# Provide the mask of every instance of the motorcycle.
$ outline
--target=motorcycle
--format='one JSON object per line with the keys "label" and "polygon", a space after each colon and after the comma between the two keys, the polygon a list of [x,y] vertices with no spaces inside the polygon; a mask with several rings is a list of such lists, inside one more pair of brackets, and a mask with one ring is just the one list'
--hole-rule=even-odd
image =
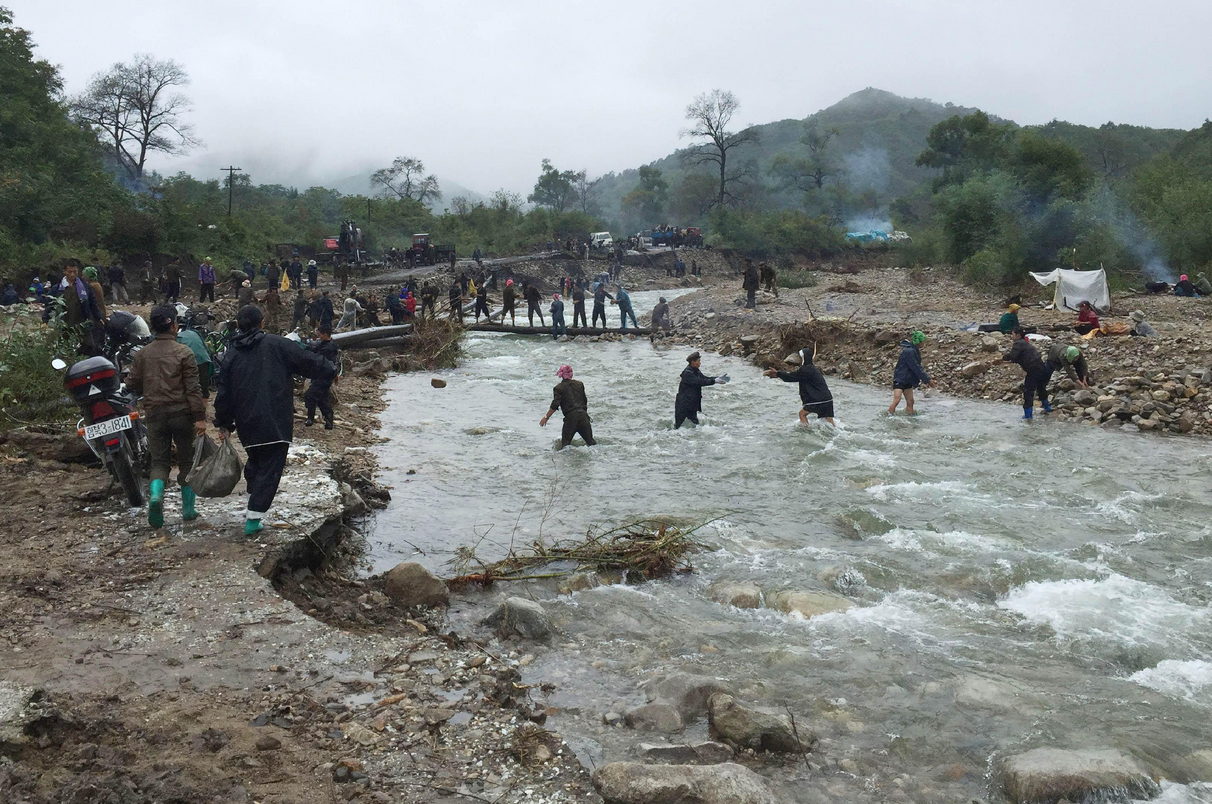
{"label": "motorcycle", "polygon": [[69,366],[61,358],[55,358],[51,365],[58,371],[67,370],[64,386],[85,415],[77,424],[77,431],[123,489],[129,505],[140,508],[144,503],[142,480],[148,462],[149,452],[146,429],[140,420],[136,407],[136,397],[122,384],[118,368],[105,356],[88,357]]}
{"label": "motorcycle", "polygon": [[104,355],[119,369],[119,379],[133,361],[134,356],[142,347],[151,342],[152,336],[146,321],[141,317],[125,311],[119,310],[111,314],[105,322],[103,330],[105,337]]}

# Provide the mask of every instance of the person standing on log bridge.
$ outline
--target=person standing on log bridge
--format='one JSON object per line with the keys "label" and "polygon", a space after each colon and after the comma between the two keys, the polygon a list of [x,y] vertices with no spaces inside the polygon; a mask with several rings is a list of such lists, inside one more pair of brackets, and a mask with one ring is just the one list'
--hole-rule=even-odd
{"label": "person standing on log bridge", "polygon": [[604,283],[600,282],[595,285],[594,296],[594,302],[592,318],[593,326],[597,327],[597,323],[600,315],[602,329],[607,327],[605,308],[605,303],[607,299],[614,299],[607,291]]}
{"label": "person standing on log bridge", "polygon": [[578,326],[578,319],[582,328],[588,328],[588,323],[585,316],[585,295],[583,281],[578,281],[572,291],[571,296],[574,306],[573,311],[574,327]]}
{"label": "person standing on log bridge", "polygon": [[562,430],[561,448],[570,445],[574,435],[581,435],[587,446],[594,446],[596,442],[593,436],[591,423],[587,410],[587,399],[583,383],[573,379],[573,369],[568,365],[562,365],[556,372],[561,381],[553,388],[553,400],[547,413],[540,421],[540,426],[545,427],[556,410],[561,410],[564,418]]}
{"label": "person standing on log bridge", "polygon": [[554,340],[567,333],[567,329],[564,318],[564,304],[558,293],[553,295],[553,300],[550,306],[550,313],[553,319],[552,334]]}
{"label": "person standing on log bridge", "polygon": [[516,325],[516,311],[517,291],[514,285],[514,279],[508,279],[503,294],[503,307],[501,319],[502,326],[504,323],[505,314],[510,317],[511,325]]}
{"label": "person standing on log bridge", "polygon": [[546,324],[541,307],[541,299],[540,292],[537,287],[526,282],[523,287],[523,297],[526,301],[528,306],[528,313],[529,325],[533,328],[533,318],[536,311],[540,318],[541,323],[545,328]]}

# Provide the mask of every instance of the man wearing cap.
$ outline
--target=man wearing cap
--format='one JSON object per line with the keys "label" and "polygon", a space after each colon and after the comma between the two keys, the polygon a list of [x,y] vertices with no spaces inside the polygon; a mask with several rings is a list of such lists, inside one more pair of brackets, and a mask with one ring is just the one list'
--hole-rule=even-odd
{"label": "man wearing cap", "polygon": [[152,342],[137,352],[125,383],[130,390],[142,397],[143,421],[146,427],[150,454],[150,485],[148,523],[154,528],[162,527],[165,484],[169,477],[172,464],[172,448],[175,442],[179,470],[178,479],[182,489],[182,520],[189,521],[197,518],[194,492],[186,483],[186,476],[193,463],[194,439],[206,433],[205,404],[199,379],[199,371],[194,352],[176,339],[179,331],[175,307],[160,304],[151,311],[150,320],[155,336]]}
{"label": "man wearing cap", "polygon": [[1068,345],[1054,341],[1049,348],[1047,359],[1044,364],[1045,374],[1044,383],[1049,382],[1053,374],[1059,369],[1063,369],[1069,378],[1075,382],[1080,388],[1087,388],[1091,381],[1087,361],[1078,346]]}
{"label": "man wearing cap", "polygon": [[620,317],[620,325],[622,329],[626,329],[628,317],[630,317],[633,327],[638,329],[638,325],[630,297],[621,282],[617,287],[617,291],[612,303],[619,307]]}
{"label": "man wearing cap", "polygon": [[701,412],[702,388],[711,385],[729,383],[730,377],[726,374],[711,378],[700,371],[701,359],[700,352],[695,351],[686,358],[688,365],[683,369],[675,402],[675,429],[680,428],[684,421],[688,419],[695,425],[699,425],[698,413]]}
{"label": "man wearing cap", "polygon": [[919,346],[927,339],[922,331],[914,331],[909,339],[900,341],[901,351],[894,373],[894,393],[893,400],[888,410],[888,414],[894,414],[903,397],[906,404],[906,414],[914,415],[914,390],[923,383],[930,387],[935,387],[933,382],[922,366]]}
{"label": "man wearing cap", "polygon": [[596,444],[587,410],[587,399],[583,383],[573,379],[573,371],[569,365],[562,365],[556,372],[561,381],[553,388],[553,400],[547,413],[540,421],[540,425],[545,427],[556,410],[561,410],[564,418],[563,423],[561,448],[568,446],[571,442],[574,435],[580,434],[588,447]]}
{"label": "man wearing cap", "polygon": [[198,279],[200,286],[199,302],[205,302],[208,298],[212,303],[215,301],[214,288],[216,281],[216,272],[211,262],[211,258],[207,256],[199,267],[198,272]]}
{"label": "man wearing cap", "polygon": [[313,259],[308,261],[307,268],[308,280],[310,289],[313,290],[317,289],[319,269],[316,260]]}
{"label": "man wearing cap", "polygon": [[801,362],[800,367],[794,371],[789,372],[772,369],[765,370],[764,375],[770,378],[777,378],[785,382],[797,382],[803,407],[799,412],[800,423],[808,424],[808,413],[813,413],[820,419],[825,419],[829,424],[834,425],[834,408],[832,395],[822,373],[813,363],[815,350],[802,349],[798,354]]}
{"label": "man wearing cap", "polygon": [[1010,350],[1002,357],[1003,361],[1018,364],[1024,371],[1023,396],[1023,420],[1033,420],[1034,397],[1038,395],[1045,413],[1051,413],[1051,407],[1046,388],[1049,374],[1037,350],[1026,337],[1026,332],[1020,327],[1014,330],[1012,334],[1013,343]]}

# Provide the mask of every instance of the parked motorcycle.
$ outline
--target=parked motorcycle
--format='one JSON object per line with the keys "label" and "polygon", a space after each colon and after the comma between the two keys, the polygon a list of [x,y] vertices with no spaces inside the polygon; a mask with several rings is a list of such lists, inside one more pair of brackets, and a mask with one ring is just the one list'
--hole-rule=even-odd
{"label": "parked motorcycle", "polygon": [[145,345],[151,342],[152,336],[146,321],[141,317],[126,311],[118,310],[109,316],[104,325],[105,342],[104,351],[105,355],[120,370],[119,379],[133,360],[134,355]]}
{"label": "parked motorcycle", "polygon": [[57,370],[67,370],[64,385],[85,416],[77,424],[77,431],[123,489],[129,505],[140,508],[144,503],[142,477],[148,464],[149,450],[145,426],[139,420],[135,396],[124,387],[116,365],[105,357],[97,356],[78,361],[69,367],[62,359],[55,358],[51,365]]}

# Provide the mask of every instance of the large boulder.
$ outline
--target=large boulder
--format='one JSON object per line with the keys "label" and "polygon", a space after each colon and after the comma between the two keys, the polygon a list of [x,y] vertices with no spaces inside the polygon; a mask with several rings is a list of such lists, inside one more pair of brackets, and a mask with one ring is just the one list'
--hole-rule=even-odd
{"label": "large boulder", "polygon": [[671,704],[676,709],[684,721],[689,722],[707,713],[708,698],[716,692],[728,692],[727,686],[713,678],[685,673],[675,673],[648,681],[643,687],[649,701]]}
{"label": "large boulder", "polygon": [[449,601],[449,592],[444,582],[432,575],[425,567],[413,562],[404,562],[399,564],[386,574],[384,593],[389,597],[407,606],[425,605],[430,606],[446,605]]}
{"label": "large boulder", "polygon": [[607,804],[778,804],[761,777],[744,767],[731,763],[704,766],[684,765],[647,765],[636,762],[616,762],[599,767],[592,775],[592,784]]}
{"label": "large boulder", "polygon": [[740,748],[781,752],[798,752],[812,750],[817,740],[815,735],[792,724],[788,717],[745,707],[732,696],[725,693],[715,693],[708,700],[709,722],[714,733],[726,741]]}
{"label": "large boulder", "polygon": [[683,720],[677,709],[673,705],[662,703],[651,703],[632,710],[625,715],[625,722],[628,727],[640,731],[652,731],[669,734],[681,731],[683,727]]}
{"label": "large boulder", "polygon": [[854,604],[848,599],[835,593],[819,591],[782,591],[768,597],[768,606],[784,613],[796,613],[806,619],[824,614],[849,610]]}
{"label": "large boulder", "polygon": [[550,636],[552,628],[549,616],[538,602],[516,597],[511,597],[504,600],[491,615],[484,620],[484,624],[497,629],[505,635],[517,635],[527,639],[546,641]]}
{"label": "large boulder", "polygon": [[1112,798],[1151,798],[1161,790],[1147,768],[1132,756],[1113,749],[1066,750],[1044,747],[1008,757],[1003,761],[1001,771],[1003,790],[1009,799],[1017,804],[1054,804],[1063,799],[1072,801],[1105,800]]}

